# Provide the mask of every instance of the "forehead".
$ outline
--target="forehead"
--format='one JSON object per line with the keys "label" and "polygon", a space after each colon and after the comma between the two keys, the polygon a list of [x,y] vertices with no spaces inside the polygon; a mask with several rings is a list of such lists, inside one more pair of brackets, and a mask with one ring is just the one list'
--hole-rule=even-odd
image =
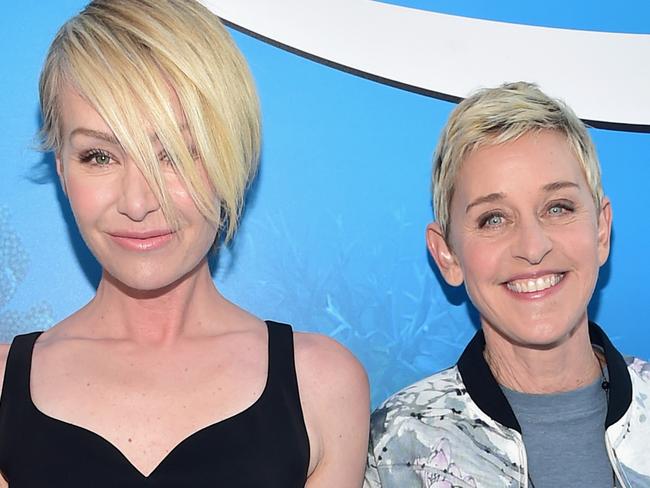
{"label": "forehead", "polygon": [[69,135],[75,128],[83,127],[110,132],[106,123],[95,108],[84,98],[80,94],[71,84],[65,83],[62,87],[58,96],[59,100],[61,127],[65,143]]}
{"label": "forehead", "polygon": [[499,144],[481,146],[471,153],[463,162],[456,177],[454,196],[452,206],[455,200],[467,200],[493,193],[501,193],[507,195],[523,195],[536,194],[548,184],[563,181],[575,183],[580,189],[588,191],[587,183],[581,166],[565,135],[556,131],[545,130],[527,133],[514,140]]}
{"label": "forehead", "polygon": [[[84,97],[75,86],[70,83],[65,83],[61,88],[58,95],[58,104],[60,111],[61,130],[64,144],[69,141],[71,133],[79,128],[88,129],[111,135],[115,137],[109,123],[103,118],[93,104]],[[133,135],[140,130],[144,128],[148,137],[152,142],[156,142],[159,136],[157,131],[153,130],[152,124],[146,120],[152,115],[145,110],[137,110],[137,116],[135,121],[123,111],[115,109],[114,113],[117,123]],[[188,129],[178,97],[173,89],[169,86],[169,99],[165,101],[170,107],[174,117],[173,121],[163,121],[163,125],[169,128],[174,125],[185,137]],[[106,101],[109,106],[115,104],[114,100]],[[143,105],[135,101],[133,102],[138,105]],[[132,126],[137,122],[137,127]]]}

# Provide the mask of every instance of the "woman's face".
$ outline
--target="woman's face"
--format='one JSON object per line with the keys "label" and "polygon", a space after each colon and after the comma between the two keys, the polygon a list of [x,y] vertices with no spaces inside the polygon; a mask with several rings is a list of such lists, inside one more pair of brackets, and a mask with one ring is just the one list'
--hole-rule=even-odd
{"label": "woman's face", "polygon": [[192,271],[202,262],[215,239],[217,229],[201,215],[188,192],[168,163],[159,142],[154,143],[161,152],[161,165],[167,165],[162,171],[171,198],[181,219],[178,230],[172,230],[163,215],[160,205],[137,166],[116,140],[114,135],[95,109],[69,86],[65,86],[60,97],[60,106],[65,108],[62,114],[62,150],[57,156],[57,169],[80,231],[85,241],[106,272],[130,288],[146,291],[157,290],[174,283]]}
{"label": "woman's face", "polygon": [[599,268],[608,257],[611,213],[609,202],[604,199],[602,212],[598,213],[581,167],[563,135],[552,130],[526,134],[513,142],[480,148],[464,161],[456,179],[456,185],[450,208],[449,250],[432,227],[428,234],[430,247],[445,277],[454,285],[464,281],[471,300],[480,313],[483,327],[490,328],[514,344],[532,347],[548,347],[562,343],[581,324],[586,325],[586,308],[594,290]]}

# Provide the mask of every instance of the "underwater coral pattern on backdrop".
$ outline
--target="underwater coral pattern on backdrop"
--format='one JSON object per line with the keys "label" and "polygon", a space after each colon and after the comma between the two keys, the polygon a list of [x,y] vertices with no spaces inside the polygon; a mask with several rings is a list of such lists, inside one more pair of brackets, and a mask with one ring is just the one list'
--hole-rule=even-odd
{"label": "underwater coral pattern on backdrop", "polygon": [[28,256],[17,234],[10,226],[9,213],[5,206],[0,206],[0,342],[10,342],[15,335],[31,330],[45,329],[53,324],[53,314],[50,306],[46,303],[38,303],[25,311],[10,310],[6,308],[25,279],[28,271]]}
{"label": "underwater coral pattern on backdrop", "polygon": [[[370,379],[373,409],[389,395],[420,378],[455,363],[464,347],[476,330],[466,317],[466,305],[450,306],[431,267],[407,254],[398,240],[383,240],[369,245],[355,236],[355,224],[345,214],[332,222],[319,222],[319,232],[330,234],[331,240],[320,243],[318,249],[306,253],[300,242],[308,237],[296,235],[291,223],[281,214],[269,214],[262,218],[244,219],[238,236],[231,248],[220,248],[217,279],[219,289],[244,308],[255,311],[259,316],[292,324],[295,329],[325,334],[336,339],[350,349],[367,369]],[[401,226],[405,234],[415,224],[398,213],[390,225]],[[264,259],[266,242],[283,243],[272,259]],[[231,278],[233,268],[247,279],[240,284]],[[248,230],[248,226],[256,228],[253,235],[265,236],[265,240],[255,239]],[[240,256],[254,256],[250,261],[236,259]],[[358,259],[361,248],[365,256],[363,262]],[[311,226],[302,232],[309,234]]]}

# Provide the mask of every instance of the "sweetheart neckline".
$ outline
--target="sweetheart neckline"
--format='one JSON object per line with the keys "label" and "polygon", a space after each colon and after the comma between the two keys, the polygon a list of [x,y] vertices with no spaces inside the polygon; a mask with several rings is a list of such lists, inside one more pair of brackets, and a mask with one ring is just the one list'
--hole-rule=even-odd
{"label": "sweetheart neckline", "polygon": [[[32,361],[33,355],[30,357],[27,374],[29,381],[27,392],[27,397],[28,403],[35,413],[48,421],[73,428],[73,429],[96,439],[107,447],[126,463],[137,475],[146,480],[151,479],[173,455],[194,438],[199,436],[208,431],[222,427],[225,424],[250,414],[252,410],[261,404],[267,395],[270,379],[270,334],[268,321],[266,322],[267,328],[267,368],[265,384],[259,396],[250,405],[226,418],[208,424],[192,432],[184,437],[167,452],[147,475],[137,467],[124,453],[120,448],[101,434],[80,425],[55,417],[44,412],[34,403],[31,392],[31,377]],[[38,339],[38,335],[34,341],[34,346]]]}

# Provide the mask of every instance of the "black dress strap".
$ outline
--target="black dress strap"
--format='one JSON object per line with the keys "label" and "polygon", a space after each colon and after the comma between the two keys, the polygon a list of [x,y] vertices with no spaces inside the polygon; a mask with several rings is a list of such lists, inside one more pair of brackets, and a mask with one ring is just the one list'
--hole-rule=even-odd
{"label": "black dress strap", "polygon": [[0,397],[0,409],[4,409],[5,405],[20,403],[30,398],[30,383],[32,355],[35,342],[42,333],[40,331],[16,336],[13,340],[9,350],[6,363],[2,393]]}
{"label": "black dress strap", "polygon": [[268,375],[266,391],[263,397],[264,410],[269,414],[270,418],[286,419],[271,426],[266,427],[270,430],[276,430],[275,435],[278,439],[292,439],[292,448],[295,462],[305,479],[309,462],[310,452],[309,440],[301,404],[298,383],[295,366],[293,333],[290,325],[275,322],[267,321],[269,346],[268,361]]}
{"label": "black dress strap", "polygon": [[16,455],[16,446],[28,436],[24,431],[23,427],[31,414],[30,377],[32,353],[34,345],[41,332],[35,332],[28,334],[18,335],[13,340],[8,353],[5,370],[2,392],[0,396],[0,470],[4,476],[8,475],[6,468]]}
{"label": "black dress strap", "polygon": [[268,337],[268,377],[267,382],[269,386],[277,387],[278,386],[287,387],[287,389],[298,396],[298,387],[295,369],[294,353],[293,334],[291,326],[286,324],[271,321],[267,321]]}

